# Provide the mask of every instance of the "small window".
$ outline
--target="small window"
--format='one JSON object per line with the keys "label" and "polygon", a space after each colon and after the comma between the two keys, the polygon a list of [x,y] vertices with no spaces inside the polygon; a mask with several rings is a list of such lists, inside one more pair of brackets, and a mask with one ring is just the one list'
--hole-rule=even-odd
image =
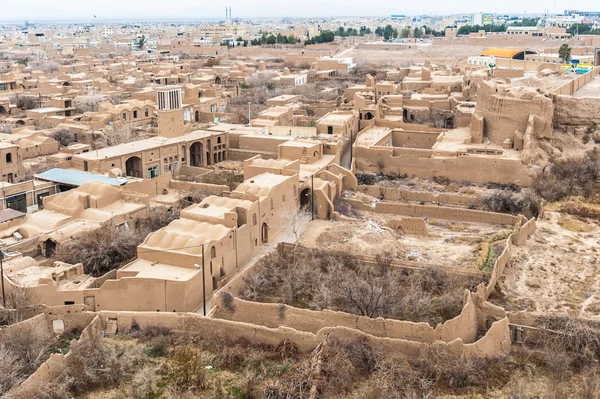
{"label": "small window", "polygon": [[257,224],[257,215],[255,214],[253,214],[253,219],[252,217],[253,221],[253,225],[256,226]]}
{"label": "small window", "polygon": [[148,179],[150,179],[154,178],[158,176],[158,167],[156,166],[154,166],[147,169],[148,175]]}
{"label": "small window", "polygon": [[137,118],[138,116],[137,110],[134,110],[133,113],[133,118]]}
{"label": "small window", "polygon": [[211,259],[217,258],[216,257],[216,248],[213,246],[212,245],[210,252]]}
{"label": "small window", "polygon": [[12,163],[12,153],[7,153],[5,157],[6,159],[6,163],[8,164]]}
{"label": "small window", "polygon": [[147,109],[145,109],[145,117],[148,117],[149,115],[149,110]]}

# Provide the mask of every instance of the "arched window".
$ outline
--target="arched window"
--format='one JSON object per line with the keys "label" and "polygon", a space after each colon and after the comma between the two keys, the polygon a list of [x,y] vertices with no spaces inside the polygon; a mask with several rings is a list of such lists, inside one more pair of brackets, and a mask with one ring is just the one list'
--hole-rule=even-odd
{"label": "arched window", "polygon": [[252,218],[253,220],[253,225],[256,226],[257,224],[257,215],[255,214],[254,213]]}
{"label": "arched window", "polygon": [[216,248],[213,246],[212,246],[210,251],[210,255],[211,259],[217,258],[216,257]]}

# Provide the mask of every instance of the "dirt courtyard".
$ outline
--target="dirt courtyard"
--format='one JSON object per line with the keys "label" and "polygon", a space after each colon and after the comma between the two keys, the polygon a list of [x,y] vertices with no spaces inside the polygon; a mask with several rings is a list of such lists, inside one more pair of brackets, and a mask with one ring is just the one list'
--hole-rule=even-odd
{"label": "dirt courtyard", "polygon": [[428,236],[418,236],[399,233],[388,225],[391,220],[402,218],[399,216],[369,212],[361,212],[361,218],[350,221],[323,221],[317,220],[310,222],[300,241],[301,245],[311,247],[369,255],[376,255],[386,251],[392,252],[397,258],[421,263],[466,268],[476,268],[479,252],[480,244],[490,237],[500,234],[509,234],[507,228],[485,224],[457,222],[443,220],[431,219],[426,221]]}
{"label": "dirt courtyard", "polygon": [[598,246],[600,242],[600,228],[591,220],[577,220],[570,216],[555,212],[547,212],[545,219],[537,221],[537,233],[528,241],[526,246],[515,248],[514,254],[505,272],[505,277],[500,286],[507,302],[507,310],[525,310],[539,314],[548,313],[567,313],[593,319],[600,319],[600,274]]}

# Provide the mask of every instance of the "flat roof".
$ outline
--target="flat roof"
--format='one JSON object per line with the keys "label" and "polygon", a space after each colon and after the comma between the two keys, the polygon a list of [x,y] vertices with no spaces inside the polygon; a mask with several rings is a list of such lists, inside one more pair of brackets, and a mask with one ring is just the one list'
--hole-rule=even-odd
{"label": "flat roof", "polygon": [[88,172],[66,169],[54,168],[35,175],[34,177],[38,179],[45,180],[67,185],[75,186],[79,186],[87,182],[100,182],[110,184],[110,185],[121,186],[128,182],[126,179],[113,178],[102,175],[89,173]]}
{"label": "flat roof", "polygon": [[26,216],[26,214],[13,209],[7,208],[3,210],[0,210],[0,223],[2,223],[15,219]]}

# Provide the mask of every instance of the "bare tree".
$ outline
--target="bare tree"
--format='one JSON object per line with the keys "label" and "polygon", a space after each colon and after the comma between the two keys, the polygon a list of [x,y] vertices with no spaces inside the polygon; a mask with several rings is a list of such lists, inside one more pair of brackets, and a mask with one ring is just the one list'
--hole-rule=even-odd
{"label": "bare tree", "polygon": [[298,208],[295,203],[290,202],[289,205],[282,210],[279,216],[280,217],[279,221],[282,229],[288,227],[289,227],[294,237],[297,243],[300,237],[305,231],[308,224],[311,219],[311,215],[306,209],[302,208]]}

